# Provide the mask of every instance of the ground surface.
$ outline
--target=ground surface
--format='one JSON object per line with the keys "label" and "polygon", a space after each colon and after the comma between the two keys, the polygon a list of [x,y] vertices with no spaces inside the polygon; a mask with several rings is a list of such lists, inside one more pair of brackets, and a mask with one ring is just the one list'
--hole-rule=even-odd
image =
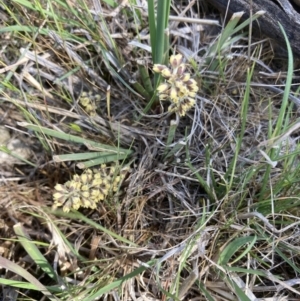
{"label": "ground surface", "polygon": [[[299,300],[299,187],[298,134],[299,112],[297,60],[292,68],[287,57],[280,57],[272,50],[272,44],[266,37],[248,36],[249,25],[235,31],[236,25],[224,30],[223,16],[204,3],[180,1],[171,8],[171,16],[201,18],[219,22],[220,26],[199,24],[187,20],[170,22],[171,53],[181,53],[188,65],[187,69],[199,86],[195,107],[180,118],[168,110],[169,103],[156,101],[145,114],[149,100],[137,84],[141,83],[141,65],[146,66],[151,80],[154,76],[151,55],[148,51],[149,43],[146,2],[124,1],[114,8],[99,1],[38,1],[34,7],[27,1],[0,1],[1,7],[1,90],[0,105],[2,149],[5,153],[13,152],[14,159],[4,153],[1,160],[0,213],[0,252],[1,280],[5,300],[23,300],[28,296],[34,300],[42,300],[42,284],[50,292],[46,297],[55,300],[195,300]],[[65,212],[54,206],[53,195],[58,184],[64,185],[78,175],[80,182],[94,168],[93,181],[99,173],[108,183],[104,198],[94,209],[86,208]],[[92,167],[82,166],[84,159],[69,155],[92,152],[103,161]],[[113,191],[112,186],[125,167],[123,182]],[[33,278],[15,268],[14,264],[25,269]],[[76,199],[64,199],[72,209]],[[37,290],[26,284],[23,288],[19,281],[30,282]],[[98,9],[100,18],[94,17]]]}

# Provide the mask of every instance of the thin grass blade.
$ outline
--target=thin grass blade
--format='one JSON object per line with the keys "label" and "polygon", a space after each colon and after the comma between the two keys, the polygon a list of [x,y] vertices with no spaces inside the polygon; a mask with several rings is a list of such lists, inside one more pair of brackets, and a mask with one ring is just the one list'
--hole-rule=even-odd
{"label": "thin grass blade", "polygon": [[48,289],[34,277],[28,272],[16,263],[12,262],[1,256],[0,257],[0,265],[1,267],[21,276],[22,278],[26,279],[29,283],[35,287],[34,289],[39,291],[52,301],[58,301],[58,299],[50,293]]}
{"label": "thin grass blade", "polygon": [[129,156],[126,154],[110,154],[105,156],[101,155],[101,157],[96,158],[92,160],[87,161],[78,163],[76,166],[81,169],[83,169],[98,165],[104,164],[108,163],[126,159]]}
{"label": "thin grass blade", "polygon": [[13,226],[14,231],[18,237],[18,239],[22,246],[23,246],[27,253],[32,259],[36,264],[38,266],[50,277],[53,279],[57,280],[56,274],[51,266],[46,259],[42,254],[34,243],[30,239],[27,234],[25,230],[20,223],[17,224]]}
{"label": "thin grass blade", "polygon": [[133,151],[130,150],[119,148],[114,147],[96,142],[91,140],[82,138],[77,136],[53,130],[24,122],[19,122],[18,125],[45,135],[47,135],[64,140],[69,141],[67,142],[72,142],[84,144],[88,146],[90,146],[98,150],[109,151],[113,153],[122,153],[129,154]]}

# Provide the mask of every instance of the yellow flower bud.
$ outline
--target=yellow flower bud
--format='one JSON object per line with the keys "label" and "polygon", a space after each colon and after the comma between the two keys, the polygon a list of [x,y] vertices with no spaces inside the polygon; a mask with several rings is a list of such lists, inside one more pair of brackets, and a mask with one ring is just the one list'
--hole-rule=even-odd
{"label": "yellow flower bud", "polygon": [[112,166],[109,171],[110,176],[111,175],[115,175],[114,174],[116,170],[116,168]]}
{"label": "yellow flower bud", "polygon": [[177,69],[176,73],[178,77],[182,76],[182,75],[184,72],[186,68],[186,65],[184,64],[180,64],[178,68]]}
{"label": "yellow flower bud", "polygon": [[121,176],[116,176],[114,179],[114,183],[118,183],[117,184],[121,181]]}
{"label": "yellow flower bud", "polygon": [[95,110],[95,106],[91,104],[89,104],[85,106],[86,113],[87,112],[89,113]]}
{"label": "yellow flower bud", "polygon": [[89,208],[94,209],[96,209],[97,208],[97,204],[96,203],[92,203],[89,207]]}
{"label": "yellow flower bud", "polygon": [[89,190],[89,186],[87,185],[82,185],[81,190],[84,191],[88,191]]}
{"label": "yellow flower bud", "polygon": [[185,99],[185,103],[189,105],[191,107],[193,107],[194,106],[196,102],[194,98],[189,97]]}
{"label": "yellow flower bud", "polygon": [[160,73],[165,67],[166,69],[166,66],[159,64],[155,64],[153,67],[153,71],[157,73]]}
{"label": "yellow flower bud", "polygon": [[65,191],[65,187],[64,186],[60,184],[56,184],[54,188],[54,189],[58,191],[63,192]]}
{"label": "yellow flower bud", "polygon": [[80,208],[81,204],[82,203],[77,203],[79,204],[73,204],[73,206],[72,206],[74,210],[78,210]]}
{"label": "yellow flower bud", "polygon": [[66,197],[66,195],[65,194],[60,192],[57,192],[53,194],[53,199],[56,201],[60,201],[60,202],[64,200]]}
{"label": "yellow flower bud", "polygon": [[65,204],[63,208],[63,212],[68,213],[70,211],[71,205],[72,204]]}
{"label": "yellow flower bud", "polygon": [[[81,177],[78,175],[76,173],[73,177],[72,181],[75,182],[76,182],[80,183],[81,181]],[[70,181],[68,181],[68,184],[70,184]]]}
{"label": "yellow flower bud", "polygon": [[93,189],[91,192],[91,197],[96,199],[96,197],[97,199],[100,194],[100,191],[97,189]]}
{"label": "yellow flower bud", "polygon": [[71,190],[80,190],[81,184],[80,182],[76,182],[72,180],[72,181],[69,182],[69,185],[68,185]]}
{"label": "yellow flower bud", "polygon": [[89,191],[86,191],[82,192],[82,197],[87,198],[91,197],[90,196],[90,195]]}
{"label": "yellow flower bud", "polygon": [[178,85],[178,89],[182,95],[181,97],[186,96],[184,95],[188,96],[186,95],[190,92],[189,91],[185,85],[181,83],[181,85]]}
{"label": "yellow flower bud", "polygon": [[86,174],[82,174],[81,177],[81,181],[84,185],[85,184],[88,182],[88,175]]}
{"label": "yellow flower bud", "polygon": [[101,191],[103,195],[108,195],[109,191],[105,186],[105,188],[101,188]]}
{"label": "yellow flower bud", "polygon": [[100,192],[98,198],[98,200],[102,201],[102,200],[106,199],[105,198],[104,194]]}
{"label": "yellow flower bud", "polygon": [[188,73],[184,73],[180,78],[183,82],[188,82],[186,81],[190,80],[190,74]]}
{"label": "yellow flower bud", "polygon": [[92,182],[92,186],[97,186],[101,185],[103,181],[102,180],[101,178],[95,178]]}
{"label": "yellow flower bud", "polygon": [[87,107],[85,106],[89,105],[90,101],[91,100],[87,97],[81,97],[80,99],[80,103],[83,107]]}
{"label": "yellow flower bud", "polygon": [[72,200],[73,204],[80,204],[81,202],[80,198],[78,196],[74,196],[73,198],[72,196]]}
{"label": "yellow flower bud", "polygon": [[195,98],[197,94],[195,91],[189,91],[187,96],[190,97]]}
{"label": "yellow flower bud", "polygon": [[172,87],[170,91],[170,97],[172,101],[176,103],[177,101],[178,103],[178,96],[176,87]]}
{"label": "yellow flower bud", "polygon": [[97,179],[101,178],[101,174],[100,173],[96,173],[94,176],[95,179]]}
{"label": "yellow flower bud", "polygon": [[198,87],[197,82],[193,79],[191,79],[187,81],[186,84],[189,90],[196,92],[197,92],[199,88]]}
{"label": "yellow flower bud", "polygon": [[165,100],[169,98],[169,95],[167,94],[159,94],[159,99],[161,100]]}
{"label": "yellow flower bud", "polygon": [[163,93],[169,89],[169,85],[167,83],[163,83],[162,85],[161,83],[157,89],[158,93]]}
{"label": "yellow flower bud", "polygon": [[165,67],[161,72],[162,76],[166,78],[170,78],[172,75],[171,70],[169,68]]}
{"label": "yellow flower bud", "polygon": [[170,63],[173,69],[177,68],[182,62],[183,60],[183,58],[181,54],[176,54],[178,55],[172,55],[170,58]]}
{"label": "yellow flower bud", "polygon": [[89,199],[84,199],[83,202],[83,207],[87,208],[91,208],[92,209],[96,208],[96,202],[92,201],[89,197]]}

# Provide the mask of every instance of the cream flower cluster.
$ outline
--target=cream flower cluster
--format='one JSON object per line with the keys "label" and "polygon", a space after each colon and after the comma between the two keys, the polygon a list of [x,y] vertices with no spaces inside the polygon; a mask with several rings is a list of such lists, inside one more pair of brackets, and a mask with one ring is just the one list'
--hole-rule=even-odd
{"label": "cream flower cluster", "polygon": [[185,72],[186,68],[186,64],[183,63],[183,58],[181,54],[179,54],[170,56],[170,61],[171,69],[164,65],[154,64],[153,71],[161,74],[164,79],[165,77],[165,82],[159,85],[157,89],[159,96],[160,100],[170,100],[171,104],[168,110],[172,112],[178,112],[180,116],[184,116],[188,110],[190,110],[195,104],[195,99],[198,88],[197,82],[193,79],[190,78],[190,74]]}
{"label": "cream flower cluster", "polygon": [[100,169],[88,169],[80,176],[76,174],[74,175],[72,180],[68,181],[64,184],[58,184],[54,187],[56,192],[53,195],[54,203],[53,208],[62,207],[64,212],[69,212],[71,208],[77,210],[81,207],[95,209],[98,202],[104,200],[108,194],[119,190],[120,186],[128,171],[126,167],[120,170],[115,166],[107,167],[104,163]]}
{"label": "cream flower cluster", "polygon": [[97,103],[100,102],[101,98],[101,96],[92,92],[82,92],[82,93],[79,100],[80,103],[86,112],[89,116],[93,117],[96,115]]}

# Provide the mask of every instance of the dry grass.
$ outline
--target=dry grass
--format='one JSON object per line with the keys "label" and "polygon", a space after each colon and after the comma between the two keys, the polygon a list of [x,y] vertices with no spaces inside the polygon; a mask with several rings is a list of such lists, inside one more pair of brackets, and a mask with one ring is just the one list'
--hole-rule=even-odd
{"label": "dry grass", "polygon": [[[193,55],[190,70],[200,87],[195,108],[181,118],[170,146],[167,142],[170,123],[175,117],[167,112],[167,106],[155,105],[146,115],[142,112],[148,102],[136,92],[130,80],[139,81],[137,60],[152,68],[150,53],[130,44],[138,34],[143,35],[142,43],[148,44],[146,14],[142,8],[134,10],[130,4],[112,9],[103,3],[103,13],[98,21],[94,19],[92,1],[66,2],[67,10],[54,1],[52,6],[57,18],[45,17],[15,1],[0,1],[2,21],[0,56],[1,62],[1,123],[33,150],[30,160],[35,166],[25,165],[1,166],[1,236],[0,255],[23,267],[43,284],[60,300],[112,300],[299,300],[299,207],[297,127],[285,142],[287,146],[280,144],[281,152],[271,155],[272,138],[281,112],[286,79],[287,59],[275,57],[269,40],[250,40],[245,34],[237,36],[223,52],[211,57],[211,50],[220,38],[222,28],[212,25],[170,21],[171,46],[189,58]],[[18,125],[24,121],[110,145],[133,149],[133,154],[125,163],[131,162],[131,172],[123,184],[123,192],[101,202],[96,210],[83,209],[68,214],[61,211],[51,211],[53,190],[56,183],[63,183],[82,171],[72,162],[54,162],[53,155],[88,151],[87,147],[29,131]],[[19,222],[58,275],[56,281],[40,269],[20,244],[13,228]],[[298,122],[298,100],[295,86],[289,94],[289,102],[282,126],[275,136],[285,134],[289,125]],[[172,16],[186,10],[184,16],[211,15],[223,22],[221,16],[213,15],[210,7],[198,4],[172,8]],[[83,91],[101,95],[101,101],[95,100],[97,114],[91,118],[80,104],[80,96]],[[31,289],[5,287],[5,294],[15,300],[24,300],[26,295],[35,300],[42,300],[42,295]],[[7,269],[2,269],[2,279],[21,280]],[[260,150],[279,163],[272,169]],[[50,4],[46,1],[40,1],[43,8]],[[298,83],[296,70],[293,83]],[[251,79],[247,70],[253,70]],[[21,25],[27,27],[12,29]]]}

